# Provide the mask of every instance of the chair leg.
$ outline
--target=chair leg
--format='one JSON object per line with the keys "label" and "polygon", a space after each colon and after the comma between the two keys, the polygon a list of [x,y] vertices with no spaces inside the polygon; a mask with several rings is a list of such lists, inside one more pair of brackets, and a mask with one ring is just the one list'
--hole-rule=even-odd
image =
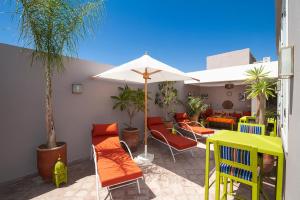
{"label": "chair leg", "polygon": [[224,199],[227,200],[227,193],[228,183],[228,179],[226,177],[222,177],[224,178],[223,193],[222,198],[224,195]]}
{"label": "chair leg", "polygon": [[194,154],[192,150],[190,150],[190,152],[192,156],[193,158],[194,156]]}
{"label": "chair leg", "polygon": [[111,191],[108,187],[107,190],[108,188],[108,194],[111,200],[113,200],[112,193],[111,195]]}
{"label": "chair leg", "polygon": [[138,193],[140,194],[141,193],[140,188],[139,182],[137,178],[136,182],[137,182]]}
{"label": "chair leg", "polygon": [[220,176],[219,171],[216,171],[216,179],[215,183],[216,185],[215,196],[215,200],[220,200]]}
{"label": "chair leg", "polygon": [[258,186],[259,185],[256,185],[260,183],[256,183],[252,186],[252,200],[258,200],[259,199],[259,195]]}
{"label": "chair leg", "polygon": [[233,191],[233,181],[234,180],[230,179],[230,192],[232,195]]}

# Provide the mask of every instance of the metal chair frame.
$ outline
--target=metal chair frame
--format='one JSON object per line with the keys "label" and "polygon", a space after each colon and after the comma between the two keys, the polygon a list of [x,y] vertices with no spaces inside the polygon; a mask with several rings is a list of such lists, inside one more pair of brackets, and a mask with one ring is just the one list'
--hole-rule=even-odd
{"label": "metal chair frame", "polygon": [[[115,184],[107,186],[106,187],[108,191],[108,195],[110,196],[110,199],[113,199],[111,193],[112,190],[116,189],[130,185],[135,184],[137,184],[138,191],[139,195],[141,192],[139,182],[138,180],[140,179],[144,179],[142,175],[141,177],[134,179],[133,179]],[[96,182],[96,189],[97,199],[100,200],[99,189],[99,188],[103,186],[101,186],[100,178],[98,172],[97,160],[97,156],[94,145],[92,145],[93,155],[95,168]],[[130,156],[133,161],[133,157],[131,152],[126,142],[121,140],[120,139],[120,143],[125,145],[127,150],[128,150]]]}
{"label": "metal chair frame", "polygon": [[[156,130],[149,130],[150,134],[147,135],[151,136],[154,139],[168,146],[170,151],[173,158],[174,163],[176,162],[175,155],[177,155],[183,153],[187,151],[191,151],[190,152],[192,155],[193,156],[192,148],[193,149],[198,145],[184,149],[178,149],[175,147],[169,144],[168,140],[165,137],[162,133]],[[156,138],[157,137],[153,136],[152,132],[156,132],[157,133],[162,137],[164,141],[161,140]],[[179,131],[175,129],[177,133],[178,133],[183,137],[191,140],[193,139],[191,139],[184,136]],[[195,140],[192,141],[197,141],[197,139],[194,133],[192,133],[194,137]],[[173,151],[173,150],[177,151],[175,154]]]}
{"label": "metal chair frame", "polygon": [[[179,128],[186,131],[191,132],[194,134],[197,139],[204,138],[206,138],[210,136],[212,134],[205,134],[195,133],[189,124],[191,123],[195,123],[201,127],[205,128],[206,127],[202,126],[202,124],[196,121],[190,121],[189,123],[183,122],[176,122],[179,126]],[[189,130],[186,129],[181,127],[180,124],[183,124],[187,126]],[[197,137],[198,136],[200,137]]]}

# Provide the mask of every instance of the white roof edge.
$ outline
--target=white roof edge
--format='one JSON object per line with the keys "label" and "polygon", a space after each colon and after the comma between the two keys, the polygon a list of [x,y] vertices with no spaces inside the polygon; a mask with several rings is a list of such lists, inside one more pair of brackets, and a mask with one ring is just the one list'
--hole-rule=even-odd
{"label": "white roof edge", "polygon": [[200,82],[192,81],[194,80],[190,80],[183,82],[186,84],[196,84],[224,82],[238,81],[242,81],[246,79],[247,77],[245,73],[248,70],[252,68],[260,66],[264,66],[265,67],[265,71],[269,71],[270,72],[269,76],[272,78],[277,78],[278,76],[278,61],[274,61],[270,62],[258,63],[243,65],[233,66],[214,69],[204,70],[185,73],[200,80]]}

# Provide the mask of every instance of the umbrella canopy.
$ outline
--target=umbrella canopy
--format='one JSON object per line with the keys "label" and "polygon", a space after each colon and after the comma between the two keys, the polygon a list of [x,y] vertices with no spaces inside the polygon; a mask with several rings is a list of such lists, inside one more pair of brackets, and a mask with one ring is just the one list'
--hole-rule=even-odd
{"label": "umbrella canopy", "polygon": [[145,126],[145,136],[144,140],[145,146],[145,152],[144,156],[146,160],[147,158],[147,109],[147,84],[150,83],[166,81],[180,81],[189,80],[194,79],[183,72],[151,57],[147,53],[145,55],[114,68],[113,68],[102,73],[94,76],[96,78],[112,79],[144,84],[145,100],[145,111],[144,109],[145,114],[144,118]]}
{"label": "umbrella canopy", "polygon": [[191,80],[192,78],[183,72],[164,63],[157,60],[146,54],[145,55],[114,68],[111,69],[95,76],[94,77],[109,79],[119,80],[144,84],[145,82],[144,78],[138,73],[136,71],[144,73],[146,68],[149,73],[155,72],[160,70],[160,72],[152,74],[148,82],[149,83],[167,81],[178,81]]}

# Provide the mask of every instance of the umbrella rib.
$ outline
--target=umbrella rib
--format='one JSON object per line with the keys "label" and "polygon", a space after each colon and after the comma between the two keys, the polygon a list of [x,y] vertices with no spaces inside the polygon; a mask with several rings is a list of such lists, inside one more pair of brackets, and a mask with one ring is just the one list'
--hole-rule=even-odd
{"label": "umbrella rib", "polygon": [[141,75],[143,75],[143,73],[137,70],[133,69],[130,70]]}

